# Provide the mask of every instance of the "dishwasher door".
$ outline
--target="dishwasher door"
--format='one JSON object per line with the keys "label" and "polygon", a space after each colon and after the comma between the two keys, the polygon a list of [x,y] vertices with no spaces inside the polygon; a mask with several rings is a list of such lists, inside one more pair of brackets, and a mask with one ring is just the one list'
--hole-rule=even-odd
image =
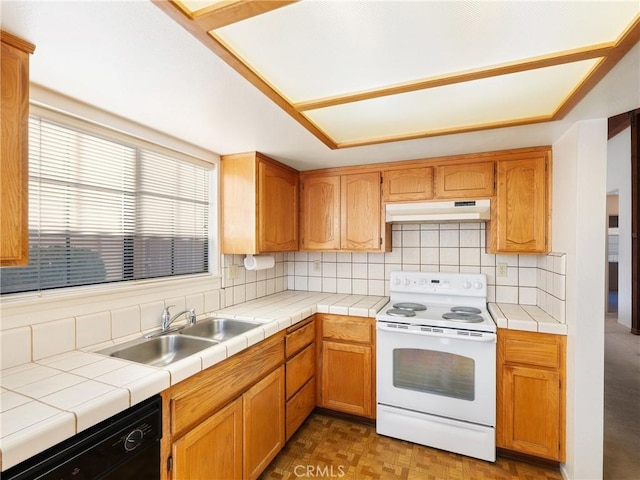
{"label": "dishwasher door", "polygon": [[2,473],[2,480],[154,480],[160,478],[160,440],[162,433],[162,425],[161,398],[157,395],[132,407],[19,464]]}

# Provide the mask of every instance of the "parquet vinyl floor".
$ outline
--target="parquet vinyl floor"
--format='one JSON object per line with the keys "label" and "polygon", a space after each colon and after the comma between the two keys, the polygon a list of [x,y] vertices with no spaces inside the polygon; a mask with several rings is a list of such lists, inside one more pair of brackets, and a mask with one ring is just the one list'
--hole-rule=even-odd
{"label": "parquet vinyl floor", "polygon": [[294,480],[306,478],[353,480],[563,480],[560,471],[499,457],[495,463],[487,462],[379,435],[375,431],[375,427],[313,412],[280,453],[261,475],[260,480]]}

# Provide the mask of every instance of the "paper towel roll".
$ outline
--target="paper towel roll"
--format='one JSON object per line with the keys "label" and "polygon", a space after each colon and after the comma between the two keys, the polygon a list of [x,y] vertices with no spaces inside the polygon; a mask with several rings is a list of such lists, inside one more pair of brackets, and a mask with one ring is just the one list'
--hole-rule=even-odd
{"label": "paper towel roll", "polygon": [[247,270],[261,270],[271,268],[273,268],[275,264],[275,260],[274,256],[270,255],[256,255],[258,256],[251,255],[247,255],[244,260],[244,265]]}

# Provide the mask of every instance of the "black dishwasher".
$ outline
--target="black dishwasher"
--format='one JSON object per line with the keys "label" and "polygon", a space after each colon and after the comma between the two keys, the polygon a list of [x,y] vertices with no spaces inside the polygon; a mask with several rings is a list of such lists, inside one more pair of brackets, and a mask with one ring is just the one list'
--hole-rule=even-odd
{"label": "black dishwasher", "polygon": [[5,471],[0,475],[3,480],[144,480],[160,479],[160,442],[162,431],[161,397],[156,395],[88,429]]}

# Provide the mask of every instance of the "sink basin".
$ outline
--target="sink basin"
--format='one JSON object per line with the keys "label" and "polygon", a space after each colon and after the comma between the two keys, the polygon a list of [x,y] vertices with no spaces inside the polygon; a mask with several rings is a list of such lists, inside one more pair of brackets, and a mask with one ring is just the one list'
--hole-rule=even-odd
{"label": "sink basin", "polygon": [[196,337],[204,338],[221,342],[229,339],[248,331],[261,325],[261,323],[249,321],[221,318],[215,318],[213,317],[200,320],[195,325],[187,327],[180,331],[180,335],[186,335]]}
{"label": "sink basin", "polygon": [[144,338],[136,340],[104,349],[97,352],[98,353],[128,360],[152,366],[164,366],[184,358],[197,352],[217,344],[218,342],[201,338],[188,337],[176,334],[169,334],[150,338]]}

